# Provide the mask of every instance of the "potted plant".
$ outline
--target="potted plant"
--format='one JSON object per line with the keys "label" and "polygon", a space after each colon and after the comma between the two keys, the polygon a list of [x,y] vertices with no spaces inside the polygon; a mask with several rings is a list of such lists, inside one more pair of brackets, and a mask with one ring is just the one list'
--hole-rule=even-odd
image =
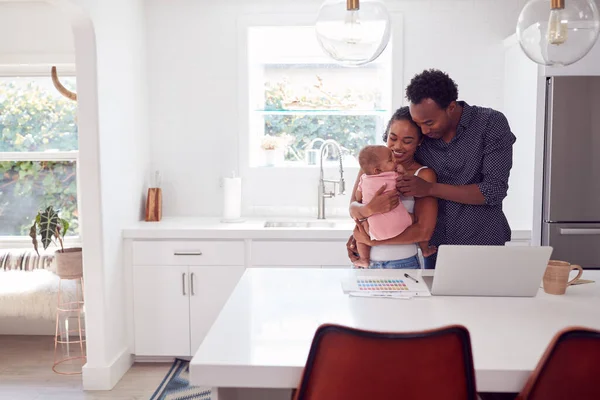
{"label": "potted plant", "polygon": [[280,136],[275,136],[267,135],[263,136],[261,143],[261,147],[263,151],[264,156],[265,166],[273,166],[280,163],[284,161],[284,153],[286,148],[291,141],[291,137],[285,133]]}
{"label": "potted plant", "polygon": [[55,253],[56,274],[63,279],[73,279],[81,277],[83,273],[82,266],[82,248],[64,248],[64,237],[69,227],[69,222],[59,216],[52,206],[48,206],[45,210],[39,211],[30,229],[30,235],[35,250],[39,256],[37,235],[39,235],[44,251],[48,248],[51,243],[55,243],[54,240],[58,240],[60,247]]}

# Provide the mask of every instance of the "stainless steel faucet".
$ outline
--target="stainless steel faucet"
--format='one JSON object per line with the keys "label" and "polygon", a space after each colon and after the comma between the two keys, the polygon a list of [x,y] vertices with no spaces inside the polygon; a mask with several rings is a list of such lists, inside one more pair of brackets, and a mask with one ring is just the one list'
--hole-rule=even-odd
{"label": "stainless steel faucet", "polygon": [[[320,175],[318,189],[318,219],[325,219],[325,198],[332,198],[336,196],[335,189],[336,183],[339,187],[338,193],[341,195],[345,194],[345,182],[343,176],[342,151],[340,145],[334,140],[328,139],[321,145],[320,152]],[[339,160],[339,170],[340,176],[339,180],[332,180],[324,179],[323,163],[323,159],[326,149],[330,145],[336,149]],[[334,183],[333,191],[328,192],[325,191],[325,183]]]}

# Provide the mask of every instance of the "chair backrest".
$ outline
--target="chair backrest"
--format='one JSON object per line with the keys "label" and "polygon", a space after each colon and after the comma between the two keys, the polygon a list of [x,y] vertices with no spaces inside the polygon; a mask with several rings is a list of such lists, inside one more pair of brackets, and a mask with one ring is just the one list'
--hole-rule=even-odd
{"label": "chair backrest", "polygon": [[336,325],[326,324],[319,327],[315,334],[301,381],[296,394],[296,400],[330,400],[334,399],[355,400],[375,399],[379,400],[396,399],[426,400],[431,399],[476,399],[476,389],[470,339],[467,329],[461,326],[450,326],[435,330],[406,333],[394,333],[367,331]]}
{"label": "chair backrest", "polygon": [[572,327],[559,332],[553,339],[519,395],[517,399],[529,400],[578,399],[576,400],[600,399],[600,331],[576,327]]}

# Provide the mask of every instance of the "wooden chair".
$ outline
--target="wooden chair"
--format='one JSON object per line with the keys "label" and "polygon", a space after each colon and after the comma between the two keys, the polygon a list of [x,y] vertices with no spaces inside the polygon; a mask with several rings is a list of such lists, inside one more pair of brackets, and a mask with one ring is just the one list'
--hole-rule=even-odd
{"label": "wooden chair", "polygon": [[572,327],[559,332],[553,339],[519,395],[516,399],[525,400],[535,400],[542,399],[547,400],[572,399],[583,400],[600,399],[600,331],[577,327]]}
{"label": "wooden chair", "polygon": [[295,400],[356,400],[375,399],[379,400],[394,399],[426,400],[430,399],[467,400],[477,398],[470,338],[467,329],[461,326],[450,326],[439,329],[419,332],[401,333],[367,331],[336,325],[326,324],[319,327],[315,334],[301,381],[295,395]]}

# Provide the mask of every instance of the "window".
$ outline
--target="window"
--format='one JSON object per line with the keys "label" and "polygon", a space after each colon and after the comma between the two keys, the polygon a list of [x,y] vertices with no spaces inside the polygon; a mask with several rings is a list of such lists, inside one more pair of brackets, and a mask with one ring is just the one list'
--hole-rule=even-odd
{"label": "window", "polygon": [[[77,104],[59,94],[52,84],[48,69],[45,76],[0,76],[0,236],[26,236],[38,210],[50,205],[60,210],[61,217],[67,219],[70,223],[68,235],[79,235],[77,200],[76,162],[78,155],[78,139],[76,118]],[[61,82],[69,89],[75,91],[75,77],[61,75]]]}
{"label": "window", "polygon": [[[310,150],[319,150],[322,140],[333,139],[342,146],[345,166],[357,166],[356,156],[363,146],[379,142],[390,114],[392,90],[391,77],[391,44],[376,62],[360,67],[343,67],[331,61],[320,49],[312,26],[256,26],[248,28],[249,136],[249,166],[290,166],[319,165],[318,153]],[[331,149],[327,154],[326,161],[337,157]]]}

